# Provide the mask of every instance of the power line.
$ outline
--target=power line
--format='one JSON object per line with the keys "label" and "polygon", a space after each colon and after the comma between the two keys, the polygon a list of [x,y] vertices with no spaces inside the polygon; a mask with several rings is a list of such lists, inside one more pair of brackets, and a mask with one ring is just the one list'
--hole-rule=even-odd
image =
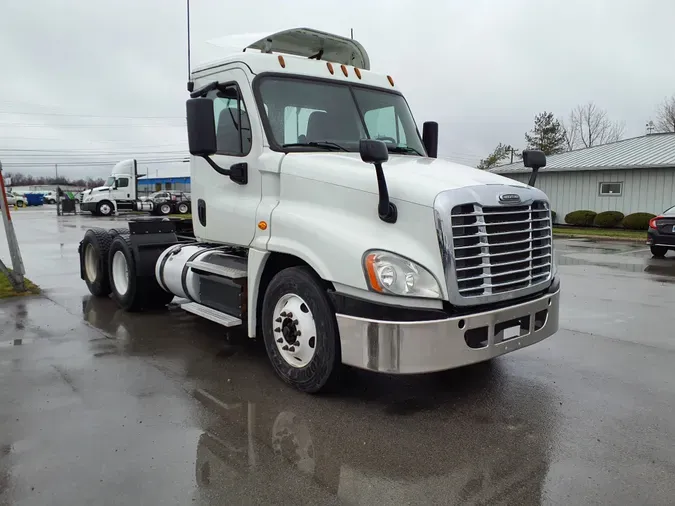
{"label": "power line", "polygon": [[159,127],[174,128],[185,128],[185,124],[178,125],[176,124],[133,124],[57,124],[35,123],[0,122],[0,126],[26,128],[50,128],[54,129],[63,128],[114,128],[155,128]]}
{"label": "power line", "polygon": [[25,115],[40,116],[61,117],[86,118],[111,119],[128,119],[132,120],[141,119],[185,119],[185,116],[128,116],[106,115],[76,114],[55,113],[41,112],[11,111],[0,111],[0,114],[15,115]]}

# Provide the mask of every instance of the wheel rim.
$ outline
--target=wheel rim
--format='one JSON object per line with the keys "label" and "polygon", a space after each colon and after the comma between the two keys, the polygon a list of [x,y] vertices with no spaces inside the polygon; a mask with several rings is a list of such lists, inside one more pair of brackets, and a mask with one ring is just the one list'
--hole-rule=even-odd
{"label": "wheel rim", "polygon": [[279,299],[273,311],[273,333],[276,346],[283,359],[290,365],[297,368],[305,367],[310,363],[315,354],[317,342],[316,331],[316,324],[311,311],[305,301],[296,294],[286,294]]}
{"label": "wheel rim", "polygon": [[89,243],[91,244],[87,244],[85,251],[85,272],[89,281],[93,282],[97,279],[98,265],[98,256],[94,248],[93,244]]}
{"label": "wheel rim", "polygon": [[183,204],[182,203],[179,207],[179,211],[183,214],[187,213],[187,205]]}
{"label": "wheel rim", "polygon": [[160,209],[163,214],[169,214],[170,210],[170,208],[169,206],[165,204],[166,205],[162,205]]}
{"label": "wheel rim", "polygon": [[102,204],[99,210],[101,214],[106,215],[110,213],[111,209],[109,205],[107,204]]}
{"label": "wheel rim", "polygon": [[112,264],[112,276],[115,289],[120,295],[125,295],[128,290],[129,284],[129,279],[128,264],[125,256],[122,251],[116,251],[113,257]]}

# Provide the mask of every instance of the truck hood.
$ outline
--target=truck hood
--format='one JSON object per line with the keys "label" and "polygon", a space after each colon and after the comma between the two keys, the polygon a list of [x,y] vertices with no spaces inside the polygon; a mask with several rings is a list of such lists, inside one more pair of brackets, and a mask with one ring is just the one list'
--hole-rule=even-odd
{"label": "truck hood", "polygon": [[[389,161],[382,165],[391,198],[427,206],[433,206],[434,199],[441,191],[473,186],[494,185],[504,185],[525,188],[526,184],[495,174],[445,160],[403,155],[390,155]],[[288,153],[282,163],[282,174],[292,174],[305,178],[378,194],[375,167],[363,162],[358,153]]]}

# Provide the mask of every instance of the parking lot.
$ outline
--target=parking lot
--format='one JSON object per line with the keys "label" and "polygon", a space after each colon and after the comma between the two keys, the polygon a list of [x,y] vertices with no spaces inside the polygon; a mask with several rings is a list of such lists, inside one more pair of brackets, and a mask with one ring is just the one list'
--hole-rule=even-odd
{"label": "parking lot", "polygon": [[[154,314],[128,314],[117,310],[111,300],[91,298],[79,276],[77,245],[88,226],[124,226],[119,222],[82,215],[57,217],[53,206],[18,210],[13,215],[28,276],[44,289],[44,296],[0,302],[0,505],[319,504],[673,504],[675,493],[675,367],[675,254],[656,261],[644,245],[576,240],[556,240],[556,253],[562,278],[561,331],[546,341],[488,363],[427,376],[389,377],[351,370],[343,389],[332,396],[308,396],[286,386],[275,376],[261,347],[176,308]],[[0,256],[9,258],[3,237]]]}

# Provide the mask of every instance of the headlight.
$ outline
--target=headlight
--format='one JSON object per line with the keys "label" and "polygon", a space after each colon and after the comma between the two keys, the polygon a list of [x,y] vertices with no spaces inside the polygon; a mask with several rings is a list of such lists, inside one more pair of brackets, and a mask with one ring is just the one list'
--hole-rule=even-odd
{"label": "headlight", "polygon": [[371,290],[381,293],[397,295],[431,298],[441,298],[440,286],[432,274],[423,267],[407,259],[395,254],[384,251],[368,251],[364,256],[364,269],[368,285]]}

